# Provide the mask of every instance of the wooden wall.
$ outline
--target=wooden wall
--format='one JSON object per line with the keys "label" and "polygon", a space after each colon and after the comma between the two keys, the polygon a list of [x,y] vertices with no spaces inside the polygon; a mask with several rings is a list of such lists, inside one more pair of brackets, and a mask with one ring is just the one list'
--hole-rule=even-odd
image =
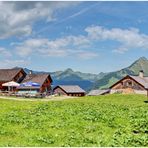
{"label": "wooden wall", "polygon": [[67,93],[63,91],[60,87],[56,87],[58,88],[54,89],[54,94],[65,95],[67,95]]}
{"label": "wooden wall", "polygon": [[4,87],[1,85],[6,82],[0,82],[0,90],[4,90]]}
{"label": "wooden wall", "polygon": [[77,96],[78,97],[85,96],[85,93],[68,93],[68,96]]}
{"label": "wooden wall", "polygon": [[50,93],[51,91],[51,80],[48,78],[47,78],[41,87],[40,90],[41,93],[46,92]]}

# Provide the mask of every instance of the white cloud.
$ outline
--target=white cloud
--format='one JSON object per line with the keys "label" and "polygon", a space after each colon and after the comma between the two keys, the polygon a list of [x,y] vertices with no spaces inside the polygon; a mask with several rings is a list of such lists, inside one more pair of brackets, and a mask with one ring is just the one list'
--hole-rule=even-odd
{"label": "white cloud", "polygon": [[85,35],[80,35],[74,36],[72,35],[59,38],[58,38],[54,40],[50,40],[46,38],[34,38],[28,39],[18,44],[14,44],[15,48],[17,54],[23,57],[28,56],[34,54],[42,55],[43,56],[56,57],[60,57],[73,56],[84,59],[92,59],[98,57],[98,53],[90,50],[91,45],[95,42],[105,41],[110,40],[117,42],[119,42],[119,46],[114,49],[113,52],[120,53],[122,54],[130,49],[137,48],[144,49],[148,49],[148,35],[144,34],[141,34],[139,30],[134,28],[129,29],[125,29],[115,28],[109,29],[99,26],[90,26],[84,30],[88,33]]}
{"label": "white cloud", "polygon": [[89,59],[92,59],[98,57],[98,54],[90,51],[82,51],[84,52],[80,52],[78,55],[78,57],[82,58],[83,59],[87,59],[85,60]]}
{"label": "white cloud", "polygon": [[87,37],[81,35],[79,36],[67,36],[62,38],[58,38],[55,40],[51,40],[44,38],[35,38],[26,40],[23,42],[19,44],[13,44],[15,45],[16,53],[22,57],[31,55],[32,54],[38,54],[44,56],[57,57],[74,56],[85,59],[89,59],[93,58],[97,56],[97,54],[92,51],[87,51],[85,46],[88,45],[89,45],[90,41],[87,38]]}
{"label": "white cloud", "polygon": [[1,60],[0,63],[0,68],[7,68],[5,67],[10,68],[12,68],[17,66],[20,67],[24,67],[28,65],[29,65],[30,61],[28,59],[26,60],[22,59],[16,60],[11,60],[7,59],[5,60]]}
{"label": "white cloud", "polygon": [[123,29],[117,28],[107,29],[101,26],[90,26],[92,27],[88,27],[84,30],[88,33],[88,36],[90,40],[103,41],[110,40],[118,42],[122,45],[113,51],[115,51],[121,53],[125,52],[132,48],[135,48],[148,49],[148,35],[140,33],[140,31],[139,30],[135,28],[127,29]]}
{"label": "white cloud", "polygon": [[28,1],[8,2],[4,2],[0,1],[0,39],[4,39],[13,36],[19,36],[30,35],[32,32],[32,24],[37,21],[43,19],[47,21],[48,22],[55,20],[54,16],[54,12],[59,9],[68,7],[77,4],[77,2],[45,2],[36,1],[38,2],[32,1]]}
{"label": "white cloud", "polygon": [[124,47],[120,47],[118,48],[113,50],[113,52],[122,54],[126,52],[127,50],[128,52],[128,49]]}
{"label": "white cloud", "polygon": [[5,57],[11,57],[13,55],[10,53],[11,52],[6,49],[2,47],[0,47],[0,56]]}
{"label": "white cloud", "polygon": [[77,46],[86,45],[90,43],[90,40],[86,37],[88,36],[84,36],[81,35],[77,36],[69,36],[68,38],[72,40],[70,41],[74,43],[73,44]]}

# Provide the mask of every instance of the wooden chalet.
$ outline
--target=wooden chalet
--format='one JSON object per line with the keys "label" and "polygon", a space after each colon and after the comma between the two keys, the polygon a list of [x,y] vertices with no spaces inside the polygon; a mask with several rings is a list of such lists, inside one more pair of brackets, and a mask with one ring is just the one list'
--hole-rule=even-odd
{"label": "wooden chalet", "polygon": [[53,93],[59,95],[75,96],[82,97],[80,96],[85,96],[85,94],[86,92],[81,88],[77,85],[58,85],[60,86],[56,86],[53,90]]}
{"label": "wooden chalet", "polygon": [[19,83],[21,83],[25,77],[26,75],[26,74],[23,69],[19,68],[15,69],[0,69],[0,90],[3,91],[8,90],[8,87],[1,86],[3,85],[1,84],[12,81]]}
{"label": "wooden chalet", "polygon": [[23,83],[30,82],[34,82],[40,84],[40,86],[36,87],[38,86],[27,86],[29,87],[24,86],[20,86],[18,89],[19,92],[28,91],[32,91],[40,93],[44,93],[49,94],[51,93],[51,86],[52,80],[50,76],[50,74],[33,74],[31,73],[27,75],[22,82]]}
{"label": "wooden chalet", "polygon": [[115,92],[126,93],[132,93],[143,94],[147,94],[148,96],[148,77],[144,77],[144,73],[145,72],[141,71],[139,72],[139,76],[134,76],[128,75],[123,78],[114,84],[110,87],[111,91],[111,93],[117,93]]}

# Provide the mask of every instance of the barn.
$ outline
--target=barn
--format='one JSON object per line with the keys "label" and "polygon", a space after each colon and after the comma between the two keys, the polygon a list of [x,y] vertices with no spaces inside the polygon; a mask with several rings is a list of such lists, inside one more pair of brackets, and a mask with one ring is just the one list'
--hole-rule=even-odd
{"label": "barn", "polygon": [[123,78],[114,84],[110,87],[111,91],[111,93],[119,93],[117,92],[124,93],[130,93],[143,94],[147,95],[148,93],[148,77],[146,77],[145,78],[144,73],[142,69],[139,73],[139,75],[137,76],[128,75]]}
{"label": "barn", "polygon": [[19,83],[21,83],[25,77],[26,75],[26,74],[23,69],[19,68],[15,68],[17,69],[0,69],[0,90],[3,91],[8,90],[8,87],[1,86],[3,85],[1,84],[12,81]]}
{"label": "barn", "polygon": [[86,92],[81,88],[77,85],[60,85],[56,86],[53,90],[53,93],[59,95],[75,96],[82,97],[80,96],[85,96],[85,94]]}

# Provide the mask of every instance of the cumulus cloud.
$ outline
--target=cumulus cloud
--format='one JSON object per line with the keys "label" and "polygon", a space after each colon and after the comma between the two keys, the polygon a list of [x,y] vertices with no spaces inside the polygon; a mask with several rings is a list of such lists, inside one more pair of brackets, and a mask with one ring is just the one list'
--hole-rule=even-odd
{"label": "cumulus cloud", "polygon": [[110,40],[118,42],[122,45],[113,51],[115,52],[122,53],[123,53],[129,50],[129,49],[136,48],[144,49],[148,49],[148,35],[140,33],[139,29],[135,28],[127,29],[114,28],[110,29],[105,28],[101,26],[89,26],[91,27],[87,27],[85,30],[88,34],[89,39],[99,41],[105,41]]}
{"label": "cumulus cloud", "polygon": [[89,59],[97,56],[97,54],[90,51],[89,52],[84,49],[83,45],[89,44],[90,41],[84,36],[80,35],[81,36],[68,36],[61,38],[59,38],[55,40],[50,40],[46,38],[35,38],[26,40],[15,47],[17,54],[23,57],[32,54],[39,54],[45,56],[56,57],[73,56],[80,57],[84,59]]}
{"label": "cumulus cloud", "polygon": [[58,9],[65,8],[77,4],[77,2],[44,2],[36,1],[38,2],[33,1],[29,1],[7,2],[2,2],[1,0],[0,5],[0,39],[4,39],[13,36],[17,36],[30,35],[32,32],[32,25],[37,21],[43,19],[47,21],[47,22],[55,20],[54,16],[54,12]]}
{"label": "cumulus cloud", "polygon": [[91,51],[91,45],[95,42],[105,41],[111,40],[119,43],[115,49],[112,49],[112,52],[118,53],[122,54],[126,52],[130,49],[138,48],[141,49],[148,49],[148,35],[140,33],[139,29],[134,28],[126,29],[116,28],[108,29],[101,26],[90,26],[85,29],[86,34],[84,35],[79,35],[75,36],[71,35],[55,39],[56,40],[51,40],[47,38],[31,38],[23,41],[23,42],[15,44],[16,43],[13,44],[17,54],[22,57],[24,57],[35,54],[44,56],[55,57],[65,57],[70,56],[77,57],[83,59],[90,59],[97,58],[99,54],[97,50],[93,51]]}

